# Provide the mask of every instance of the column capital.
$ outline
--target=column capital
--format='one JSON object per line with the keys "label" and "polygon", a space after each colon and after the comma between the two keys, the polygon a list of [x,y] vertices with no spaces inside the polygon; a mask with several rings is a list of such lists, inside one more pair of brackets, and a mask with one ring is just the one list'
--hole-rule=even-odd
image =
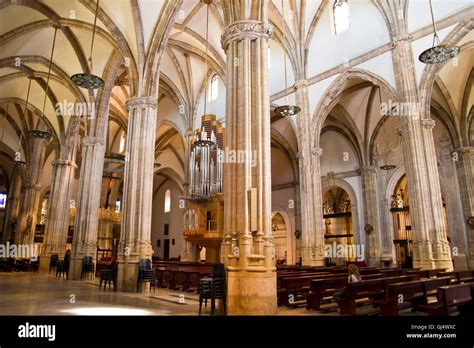
{"label": "column capital", "polygon": [[365,173],[367,174],[374,173],[375,175],[377,167],[373,166],[362,166],[364,167],[360,167],[358,171],[361,174]]}
{"label": "column capital", "polygon": [[74,161],[70,160],[58,159],[60,160],[54,160],[50,163],[54,166],[69,166],[75,168],[77,168],[78,167],[76,163]]}
{"label": "column capital", "polygon": [[421,120],[421,124],[424,128],[429,130],[434,128],[436,123],[433,119],[427,118],[429,119],[423,119]]}
{"label": "column capital", "polygon": [[92,137],[86,136],[81,139],[81,142],[83,146],[89,146],[100,145],[104,145],[104,141],[102,138],[96,137]]}
{"label": "column capital", "polygon": [[455,149],[454,152],[456,152],[462,155],[474,155],[474,147],[460,147]]}
{"label": "column capital", "polygon": [[33,184],[24,184],[26,185],[22,185],[21,188],[22,192],[24,190],[31,189],[35,190],[39,190],[41,189],[41,185]]}
{"label": "column capital", "polygon": [[397,36],[392,37],[391,42],[391,47],[392,49],[398,47],[398,45],[402,42],[406,41],[411,42],[411,40],[414,38],[408,34],[402,34]]}
{"label": "column capital", "polygon": [[269,40],[273,32],[273,27],[269,24],[261,21],[251,20],[241,20],[228,25],[224,30],[224,32],[221,37],[221,44],[223,49],[226,50],[230,42],[235,40],[248,39],[257,39],[262,37]]}
{"label": "column capital", "polygon": [[312,156],[321,157],[323,154],[323,149],[318,147],[313,147],[315,148],[312,148],[311,153],[314,155]]}
{"label": "column capital", "polygon": [[153,97],[147,96],[143,96],[145,97],[133,97],[127,100],[125,104],[127,112],[131,109],[138,108],[147,108],[147,107],[156,109],[157,103],[157,99]]}
{"label": "column capital", "polygon": [[306,79],[302,79],[297,81],[296,81],[294,86],[297,90],[299,89],[306,88],[308,85],[308,81]]}

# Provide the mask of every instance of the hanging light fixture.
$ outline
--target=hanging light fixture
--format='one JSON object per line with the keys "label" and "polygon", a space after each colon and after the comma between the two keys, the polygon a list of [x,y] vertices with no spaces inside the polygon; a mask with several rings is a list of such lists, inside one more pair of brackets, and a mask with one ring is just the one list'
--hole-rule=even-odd
{"label": "hanging light fixture", "polygon": [[97,76],[92,74],[93,70],[92,61],[92,57],[95,35],[97,23],[97,19],[99,6],[99,0],[97,0],[95,15],[93,29],[89,59],[88,58],[89,72],[91,73],[79,73],[71,76],[71,80],[80,87],[88,89],[96,89],[101,88],[104,84],[103,79]]}
{"label": "hanging light fixture", "polygon": [[[45,116],[45,109],[47,98],[47,94],[49,90],[49,85],[51,73],[52,63],[54,55],[55,48],[55,44],[57,35],[58,26],[55,26],[55,30],[54,34],[52,47],[51,52],[48,69],[46,85],[44,97],[42,111],[42,116],[40,117],[44,118]],[[29,131],[29,135],[30,135],[34,137],[42,139],[46,139],[50,137],[51,135],[49,132],[36,129]],[[28,88],[28,97],[29,95],[31,83],[31,77],[30,80]],[[27,111],[25,107],[25,116]]]}
{"label": "hanging light fixture", "polygon": [[424,51],[420,54],[419,59],[422,63],[429,64],[439,64],[456,57],[460,51],[460,47],[456,46],[442,45],[437,34],[432,5],[432,1],[429,0],[432,22],[434,34],[432,47]]}
{"label": "hanging light fixture", "polygon": [[[24,165],[27,163],[24,161],[22,161],[21,156],[21,140],[22,136],[20,131],[19,140],[18,149],[14,156],[14,162],[13,160],[14,165]],[[26,116],[28,109],[29,98],[31,85],[31,79],[29,76],[29,81],[28,85],[27,94],[25,105],[24,115]],[[3,140],[3,136],[2,134],[2,138]]]}
{"label": "hanging light fixture", "polygon": [[[275,114],[282,117],[285,117],[297,115],[301,110],[301,108],[295,105],[289,105],[288,102],[288,95],[286,95],[285,98],[285,105],[280,106],[275,108],[274,111]],[[284,65],[285,87],[285,92],[288,88],[287,77],[287,62],[286,51],[284,47],[283,46],[284,56]],[[284,1],[282,0],[282,10],[283,20],[286,21],[284,5]]]}
{"label": "hanging light fixture", "polygon": [[[211,132],[212,123],[207,122],[203,122],[204,126],[201,132],[197,133],[197,138],[194,143],[197,147],[211,147],[216,143],[212,139],[212,130]],[[205,0],[206,6],[207,6],[206,11],[206,34],[205,57],[205,79],[207,79],[208,71],[208,43],[209,21],[209,4],[212,3],[212,0]],[[203,120],[210,119],[211,115],[207,115],[207,84],[204,89],[204,113],[202,118]]]}
{"label": "hanging light fixture", "polygon": [[[396,165],[386,163],[380,167],[381,170],[388,171],[392,170],[396,168]],[[381,108],[382,103],[381,90],[381,88],[382,87],[378,86],[379,98],[379,102]],[[392,115],[390,115],[390,111],[388,111],[388,112],[382,115],[382,119],[384,119],[386,116],[388,120],[388,117]],[[384,134],[384,139],[387,139],[386,135],[385,130],[384,124],[382,122],[382,130]],[[387,155],[385,158],[385,161],[387,161]]]}

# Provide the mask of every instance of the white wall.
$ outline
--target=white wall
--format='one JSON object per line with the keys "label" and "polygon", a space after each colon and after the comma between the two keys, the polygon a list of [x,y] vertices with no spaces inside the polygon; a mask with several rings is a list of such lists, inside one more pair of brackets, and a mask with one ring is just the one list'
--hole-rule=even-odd
{"label": "white wall", "polygon": [[[153,256],[163,258],[164,254],[164,239],[170,239],[170,258],[179,256],[183,245],[182,230],[182,214],[183,210],[179,207],[179,197],[181,193],[177,186],[172,181],[167,181],[159,190],[155,195],[153,199],[151,241],[154,252]],[[166,189],[171,189],[171,211],[168,213],[164,213],[164,200]],[[167,222],[169,225],[169,235],[164,237],[164,226]],[[157,240],[161,238],[161,247],[157,248]],[[175,239],[175,245],[172,245],[172,239]]]}

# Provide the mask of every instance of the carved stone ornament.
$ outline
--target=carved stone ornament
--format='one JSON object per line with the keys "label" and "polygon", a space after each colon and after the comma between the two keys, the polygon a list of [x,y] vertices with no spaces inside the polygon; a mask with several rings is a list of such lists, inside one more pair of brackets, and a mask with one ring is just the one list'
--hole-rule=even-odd
{"label": "carved stone ornament", "polygon": [[221,44],[223,49],[226,50],[228,46],[231,41],[245,38],[250,39],[257,39],[262,37],[269,40],[273,32],[273,27],[266,23],[260,21],[250,20],[243,20],[234,23],[226,27],[221,37]]}
{"label": "carved stone ornament", "polygon": [[157,102],[156,98],[147,96],[148,97],[135,97],[130,99],[126,101],[126,108],[128,112],[130,109],[139,108],[146,108],[150,107],[156,109],[157,103]]}
{"label": "carved stone ornament", "polygon": [[421,122],[422,126],[426,129],[433,129],[435,125],[436,122],[432,119],[422,119]]}
{"label": "carved stone ornament", "polygon": [[472,216],[468,218],[467,222],[469,226],[473,229],[474,229],[474,216]]}
{"label": "carved stone ornament", "polygon": [[311,152],[312,152],[313,155],[318,157],[322,156],[323,152],[323,149],[321,148],[313,148]]}
{"label": "carved stone ornament", "polygon": [[77,168],[77,164],[74,161],[70,160],[66,160],[61,159],[57,160],[53,160],[52,162],[53,167],[54,166],[58,165],[59,166],[70,166],[74,168]]}
{"label": "carved stone ornament", "polygon": [[367,234],[371,234],[371,233],[373,230],[373,226],[369,224],[367,224],[364,229]]}

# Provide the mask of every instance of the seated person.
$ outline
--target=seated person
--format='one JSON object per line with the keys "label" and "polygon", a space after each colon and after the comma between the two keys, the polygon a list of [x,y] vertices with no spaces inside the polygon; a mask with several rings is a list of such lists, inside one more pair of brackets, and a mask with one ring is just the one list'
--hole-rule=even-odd
{"label": "seated person", "polygon": [[[359,282],[361,279],[359,268],[354,264],[350,264],[348,267],[348,274],[349,272],[348,279],[348,283],[352,283]],[[335,298],[337,305],[338,303],[338,311],[340,311],[340,307],[339,304],[341,299],[345,297],[345,288],[342,288],[341,290],[333,294],[334,300]]]}

